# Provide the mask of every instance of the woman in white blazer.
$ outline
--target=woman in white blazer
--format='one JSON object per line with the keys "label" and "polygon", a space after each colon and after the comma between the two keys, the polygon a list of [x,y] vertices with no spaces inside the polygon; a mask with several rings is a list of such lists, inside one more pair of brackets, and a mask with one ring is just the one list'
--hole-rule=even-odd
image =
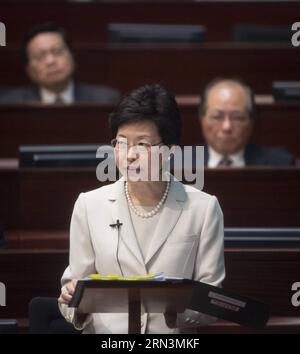
{"label": "woman in white blazer", "polygon": [[[62,291],[58,301],[62,315],[78,329],[83,329],[83,333],[128,333],[128,314],[80,314],[68,305],[72,297],[77,280],[96,272],[102,275],[117,274],[124,276],[163,272],[165,276],[181,277],[203,282],[220,287],[225,275],[223,241],[223,216],[217,198],[191,187],[184,185],[173,177],[162,172],[163,163],[161,159],[157,169],[159,178],[153,182],[154,162],[149,158],[158,151],[158,147],[179,145],[180,135],[180,116],[177,104],[173,95],[160,85],[147,85],[134,91],[124,98],[110,116],[110,120],[116,164],[124,176],[114,183],[80,195],[75,204],[71,221],[70,236],[70,262],[62,277]],[[171,322],[167,315],[142,313],[142,333],[175,333],[196,331],[196,327],[207,324],[214,319],[191,310],[187,310]],[[118,221],[122,224],[119,228],[110,226]]]}

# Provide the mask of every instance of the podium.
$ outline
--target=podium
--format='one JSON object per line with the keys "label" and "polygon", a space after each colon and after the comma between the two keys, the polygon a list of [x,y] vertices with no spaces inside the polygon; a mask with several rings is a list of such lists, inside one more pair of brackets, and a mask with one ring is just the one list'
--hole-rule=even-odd
{"label": "podium", "polygon": [[83,314],[96,313],[128,313],[128,333],[131,334],[141,333],[141,309],[148,313],[163,313],[167,312],[176,313],[181,313],[188,309],[200,312],[204,314],[233,322],[252,328],[260,328],[264,327],[269,317],[269,310],[268,306],[256,300],[235,294],[218,287],[187,279],[174,279],[170,278],[162,281],[148,280],[136,281],[138,280],[78,280],[75,291],[69,306],[77,308],[78,312]]}

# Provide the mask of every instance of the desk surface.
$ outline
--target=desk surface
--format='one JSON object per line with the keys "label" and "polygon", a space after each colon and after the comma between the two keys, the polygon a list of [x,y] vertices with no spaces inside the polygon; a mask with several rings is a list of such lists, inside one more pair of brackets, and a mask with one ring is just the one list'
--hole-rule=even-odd
{"label": "desk surface", "polygon": [[[0,105],[1,126],[0,133],[0,158],[17,157],[19,145],[46,144],[96,144],[107,143],[112,139],[108,123],[108,116],[115,106],[107,104],[77,104],[69,106],[46,106],[38,104],[32,105]],[[266,95],[257,95],[257,118],[255,122],[252,138],[252,142],[267,146],[283,146],[296,156],[300,156],[300,143],[299,139],[300,123],[300,102],[296,103],[273,102],[272,96]],[[182,145],[194,145],[203,143],[203,139],[200,124],[198,118],[198,110],[199,96],[181,96],[177,97],[182,117]]]}
{"label": "desk surface", "polygon": [[[300,193],[300,168],[252,168],[237,169],[206,169],[204,180],[204,191],[217,196],[224,213],[225,227],[300,227],[300,211],[299,207]],[[0,172],[0,218],[6,229],[48,229],[52,230],[61,229],[68,229],[74,203],[79,193],[97,188],[102,185],[96,178],[95,168],[61,168],[57,169],[41,168],[32,169],[15,168],[6,170],[2,168]]]}
{"label": "desk surface", "polygon": [[295,14],[300,12],[300,3],[293,1],[239,1],[229,0],[209,1],[179,0],[103,0],[87,3],[71,3],[67,0],[47,1],[40,3],[29,1],[16,2],[20,11],[15,12],[15,7],[10,3],[14,2],[7,0],[5,4],[1,4],[1,14],[2,20],[10,30],[10,42],[18,42],[23,38],[23,34],[34,24],[45,21],[50,18],[55,22],[61,24],[69,31],[74,42],[85,41],[102,42],[108,39],[106,26],[108,22],[158,23],[181,24],[199,24],[207,26],[207,33],[204,40],[212,41],[229,40],[232,36],[232,27],[236,22],[240,23],[278,25],[290,25],[296,21]]}

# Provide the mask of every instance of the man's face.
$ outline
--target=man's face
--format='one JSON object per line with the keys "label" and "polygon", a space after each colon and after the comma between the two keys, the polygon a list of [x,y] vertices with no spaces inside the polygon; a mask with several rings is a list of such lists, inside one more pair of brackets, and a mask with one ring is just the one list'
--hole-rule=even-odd
{"label": "man's face", "polygon": [[46,32],[37,35],[30,41],[27,47],[28,64],[26,68],[28,75],[32,81],[38,85],[53,91],[58,91],[63,89],[69,81],[74,71],[74,62],[72,54],[64,42],[60,34],[50,32]]}
{"label": "man's face", "polygon": [[235,153],[243,149],[248,142],[251,134],[253,124],[252,120],[249,116],[247,108],[247,95],[243,88],[237,84],[219,84],[210,90],[207,97],[207,108],[204,116],[200,118],[203,132],[206,143],[210,146],[217,152],[223,155],[227,155]]}

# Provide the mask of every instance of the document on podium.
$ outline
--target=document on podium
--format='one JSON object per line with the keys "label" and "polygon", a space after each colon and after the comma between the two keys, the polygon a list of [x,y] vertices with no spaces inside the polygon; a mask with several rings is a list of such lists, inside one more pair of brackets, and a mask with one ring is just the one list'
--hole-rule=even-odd
{"label": "document on podium", "polygon": [[124,313],[128,312],[129,301],[135,302],[140,300],[146,312],[151,313],[162,313],[171,308],[175,310],[179,313],[184,311],[192,297],[193,291],[193,284],[185,279],[166,279],[158,281],[150,280],[78,280],[76,288],[72,300],[69,307],[78,307],[78,310],[83,313]]}
{"label": "document on podium", "polygon": [[179,313],[189,309],[221,319],[237,323],[244,326],[252,328],[263,328],[269,317],[269,306],[260,302],[208,284],[187,279],[177,278],[166,278],[162,277],[157,281],[153,277],[146,280],[125,279],[121,280],[105,279],[96,280],[91,279],[78,281],[72,300],[69,306],[78,308],[81,313],[127,313],[134,312],[140,314],[140,308],[142,304],[145,312],[152,313],[163,313],[170,309]]}

